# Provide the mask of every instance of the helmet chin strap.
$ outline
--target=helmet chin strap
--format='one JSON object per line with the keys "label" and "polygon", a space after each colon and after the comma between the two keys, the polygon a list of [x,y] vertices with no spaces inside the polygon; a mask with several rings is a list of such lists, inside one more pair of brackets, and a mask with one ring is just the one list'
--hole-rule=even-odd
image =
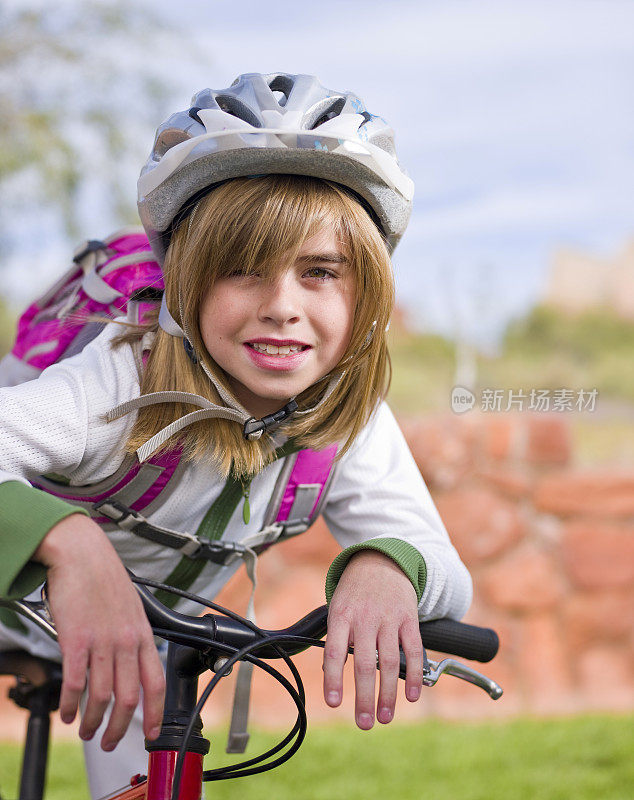
{"label": "helmet chin strap", "polygon": [[[180,333],[170,335],[182,337],[190,346],[186,350],[192,360],[196,359],[197,363],[201,366],[206,375],[222,399],[223,403],[245,415],[249,416],[246,410],[227,390],[211,371],[202,359],[195,354],[192,343],[192,338],[190,332],[184,323],[182,329],[178,325],[170,314],[165,301],[165,295],[163,295],[161,307],[161,313],[164,309],[164,315],[169,315],[172,328],[178,328]],[[186,318],[183,312],[182,298],[179,292],[179,310],[182,321]],[[161,324],[159,314],[159,325]]]}

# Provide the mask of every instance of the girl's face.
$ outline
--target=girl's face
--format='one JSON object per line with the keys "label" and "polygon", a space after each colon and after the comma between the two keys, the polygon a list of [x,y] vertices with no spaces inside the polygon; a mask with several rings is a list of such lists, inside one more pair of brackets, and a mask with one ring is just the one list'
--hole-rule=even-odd
{"label": "girl's face", "polygon": [[293,264],[283,258],[275,278],[269,282],[257,275],[244,275],[237,264],[235,273],[216,282],[206,294],[201,305],[199,321],[202,338],[211,357],[228,374],[232,390],[238,401],[256,418],[278,410],[286,401],[302,392],[331,371],[339,362],[349,343],[352,332],[355,301],[355,284],[352,268],[332,228],[326,227],[304,242]]}

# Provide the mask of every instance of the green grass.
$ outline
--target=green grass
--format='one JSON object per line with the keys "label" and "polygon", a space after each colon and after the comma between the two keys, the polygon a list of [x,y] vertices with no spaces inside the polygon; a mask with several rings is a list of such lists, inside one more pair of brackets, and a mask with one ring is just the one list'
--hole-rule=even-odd
{"label": "green grass", "polygon": [[[634,716],[595,715],[561,719],[520,719],[504,722],[465,724],[431,721],[413,725],[378,726],[367,735],[349,727],[312,728],[302,749],[287,765],[266,774],[224,782],[221,786],[208,785],[207,798],[221,797],[226,800],[253,800],[267,796],[275,800],[331,800],[336,797],[351,800],[419,800],[424,797],[439,800],[571,800],[625,800],[630,797],[634,779]],[[53,746],[47,800],[78,800],[87,796],[79,745],[60,743]],[[0,747],[0,778],[6,797],[14,797],[19,747],[4,743]],[[275,734],[258,732],[252,737],[249,757],[276,742]],[[219,764],[227,758],[222,752],[223,733],[212,737]],[[206,767],[213,767],[215,759],[207,757]]]}

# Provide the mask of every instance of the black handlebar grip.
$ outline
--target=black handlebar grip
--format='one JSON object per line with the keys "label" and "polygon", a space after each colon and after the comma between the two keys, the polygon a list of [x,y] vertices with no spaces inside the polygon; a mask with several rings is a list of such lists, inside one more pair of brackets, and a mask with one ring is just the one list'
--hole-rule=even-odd
{"label": "black handlebar grip", "polygon": [[421,638],[425,648],[450,654],[484,663],[493,659],[498,652],[499,640],[497,633],[489,628],[483,628],[459,622],[449,619],[439,619],[420,623]]}

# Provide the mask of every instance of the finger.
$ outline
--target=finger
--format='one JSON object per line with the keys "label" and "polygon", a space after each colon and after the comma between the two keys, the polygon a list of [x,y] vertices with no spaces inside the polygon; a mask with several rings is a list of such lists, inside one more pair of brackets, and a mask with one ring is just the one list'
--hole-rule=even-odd
{"label": "finger", "polygon": [[144,732],[147,738],[151,740],[156,739],[160,732],[164,706],[165,694],[165,678],[162,663],[152,637],[142,643],[139,656],[140,678],[143,691],[143,706]]}
{"label": "finger", "polygon": [[113,653],[111,648],[94,651],[90,655],[88,682],[88,697],[79,732],[80,737],[85,740],[92,738],[103,719],[104,714],[112,696],[113,682]]}
{"label": "finger", "polygon": [[366,630],[362,633],[354,635],[354,665],[355,687],[355,717],[357,726],[364,730],[369,730],[374,724],[375,685],[376,677],[376,648],[377,644],[376,633],[372,634]]}
{"label": "finger", "polygon": [[423,650],[418,622],[418,619],[413,623],[403,625],[400,632],[401,640],[401,646],[406,658],[406,669],[405,692],[406,697],[410,702],[414,702],[419,699],[421,692],[423,676]]}
{"label": "finger", "polygon": [[336,613],[329,614],[328,629],[324,652],[323,670],[324,674],[324,697],[327,704],[332,707],[340,705],[343,694],[343,669],[348,656],[348,649],[350,638],[350,625],[348,619]]}
{"label": "finger", "polygon": [[117,653],[114,668],[114,694],[115,700],[107,727],[103,735],[101,744],[102,750],[109,751],[114,749],[126,731],[138,703],[140,694],[139,681],[138,650],[120,649]]}
{"label": "finger", "polygon": [[379,693],[377,705],[377,720],[384,724],[388,723],[393,719],[396,700],[399,675],[400,659],[398,635],[394,628],[380,630],[377,641],[378,645],[378,660],[380,675]]}
{"label": "finger", "polygon": [[85,688],[88,663],[88,651],[87,647],[75,645],[68,654],[64,653],[62,669],[63,675],[62,687],[60,697],[60,717],[64,723],[71,723],[75,718],[81,697]]}

